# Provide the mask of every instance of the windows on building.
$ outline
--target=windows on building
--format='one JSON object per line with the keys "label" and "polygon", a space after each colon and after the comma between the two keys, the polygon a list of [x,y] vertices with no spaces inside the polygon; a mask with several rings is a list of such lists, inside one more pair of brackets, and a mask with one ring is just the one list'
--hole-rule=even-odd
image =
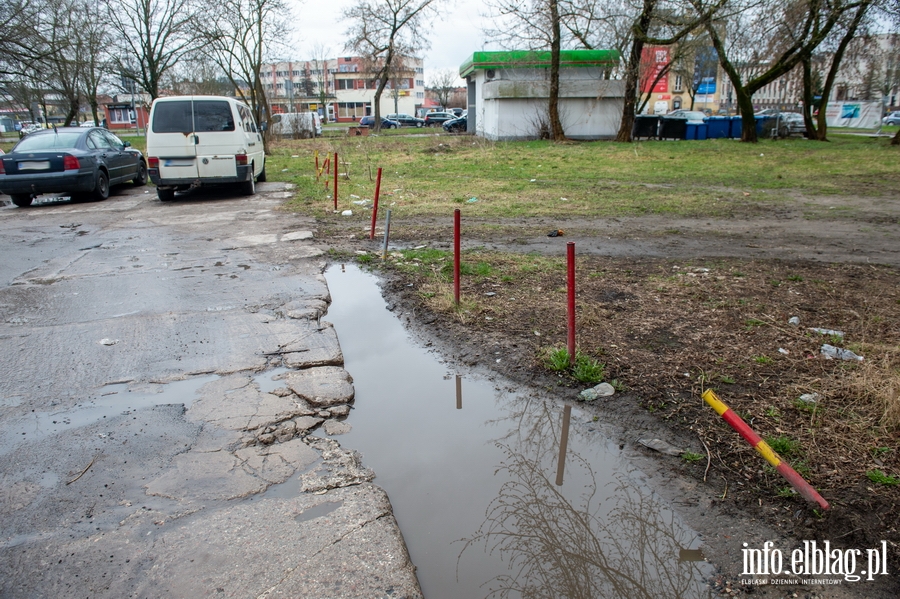
{"label": "windows on building", "polygon": [[367,104],[363,102],[337,102],[338,112],[338,118],[352,118],[354,120],[366,115],[366,108]]}

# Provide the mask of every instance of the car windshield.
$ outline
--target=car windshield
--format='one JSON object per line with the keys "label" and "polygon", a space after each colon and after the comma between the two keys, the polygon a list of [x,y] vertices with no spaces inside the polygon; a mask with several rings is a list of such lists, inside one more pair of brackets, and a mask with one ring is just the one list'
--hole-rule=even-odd
{"label": "car windshield", "polygon": [[80,132],[50,132],[43,134],[39,134],[33,133],[18,143],[14,150],[18,152],[26,152],[59,149],[73,148],[79,138],[84,133]]}

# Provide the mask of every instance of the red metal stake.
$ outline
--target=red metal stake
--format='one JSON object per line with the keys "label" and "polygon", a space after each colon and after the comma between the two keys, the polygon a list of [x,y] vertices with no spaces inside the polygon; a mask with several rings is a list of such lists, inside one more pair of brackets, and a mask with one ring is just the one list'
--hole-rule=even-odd
{"label": "red metal stake", "polygon": [[333,192],[334,206],[334,210],[337,210],[338,200],[338,155],[335,151],[334,158],[334,185]]}
{"label": "red metal stake", "polygon": [[568,351],[570,359],[570,364],[574,365],[575,361],[576,344],[575,339],[575,242],[567,242],[567,263],[568,279],[567,283],[568,293],[568,307],[567,311],[568,321]]}
{"label": "red metal stake", "polygon": [[377,171],[376,185],[374,197],[373,213],[372,214],[370,236],[370,240],[374,239],[376,220],[377,216],[381,182],[382,174],[382,169],[380,166]]}
{"label": "red metal stake", "polygon": [[460,209],[455,209],[454,214],[454,263],[453,267],[454,277],[454,298],[455,306],[459,308],[460,298],[460,215],[461,217]]}
{"label": "red metal stake", "polygon": [[319,157],[318,150],[316,150],[315,153],[315,167],[318,178],[319,170]]}

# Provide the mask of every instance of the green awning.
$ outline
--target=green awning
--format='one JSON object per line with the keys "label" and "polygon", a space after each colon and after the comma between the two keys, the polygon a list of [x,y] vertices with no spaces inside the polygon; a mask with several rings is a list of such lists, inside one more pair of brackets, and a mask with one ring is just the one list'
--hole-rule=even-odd
{"label": "green awning", "polygon": [[[475,52],[472,57],[464,62],[460,68],[460,76],[464,78],[477,69],[520,68],[550,68],[551,51],[518,51],[489,51]],[[621,54],[616,50],[562,50],[560,54],[560,68],[583,67],[609,67],[617,65]]]}

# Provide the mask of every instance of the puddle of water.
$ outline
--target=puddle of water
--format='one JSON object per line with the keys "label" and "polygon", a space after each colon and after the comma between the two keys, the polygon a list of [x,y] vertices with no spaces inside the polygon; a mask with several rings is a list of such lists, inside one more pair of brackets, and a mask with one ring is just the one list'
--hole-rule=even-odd
{"label": "puddle of water", "polygon": [[340,440],[343,446],[362,451],[365,463],[378,474],[375,482],[387,490],[424,592],[429,599],[488,596],[492,591],[511,590],[505,597],[538,596],[626,598],[639,597],[698,598],[711,596],[703,580],[713,571],[709,564],[684,558],[701,543],[666,503],[639,482],[642,477],[619,454],[614,445],[596,431],[590,417],[575,408],[566,429],[566,411],[557,402],[508,389],[466,373],[451,372],[436,355],[414,343],[394,314],[386,310],[375,277],[349,265],[329,268],[326,275],[333,302],[325,319],[335,325],[356,391],[355,407],[348,420],[354,428]]}
{"label": "puddle of water", "polygon": [[335,511],[343,505],[343,501],[339,501],[337,502],[325,502],[304,511],[297,515],[295,519],[298,523],[308,521],[325,516]]}
{"label": "puddle of water", "polygon": [[6,454],[21,442],[38,440],[47,436],[90,425],[105,419],[137,410],[160,405],[184,404],[186,408],[190,406],[196,397],[197,391],[205,384],[217,379],[218,375],[206,375],[195,377],[158,386],[158,392],[141,393],[129,391],[127,383],[116,383],[105,386],[97,392],[99,396],[71,409],[55,412],[34,412],[22,418],[15,424],[10,423],[7,428],[17,433],[8,436],[0,444],[0,455]]}
{"label": "puddle of water", "polygon": [[285,367],[280,367],[274,369],[268,370],[253,377],[253,381],[257,384],[261,392],[266,393],[270,393],[280,387],[284,387],[284,384],[279,380],[275,378],[293,370]]}

